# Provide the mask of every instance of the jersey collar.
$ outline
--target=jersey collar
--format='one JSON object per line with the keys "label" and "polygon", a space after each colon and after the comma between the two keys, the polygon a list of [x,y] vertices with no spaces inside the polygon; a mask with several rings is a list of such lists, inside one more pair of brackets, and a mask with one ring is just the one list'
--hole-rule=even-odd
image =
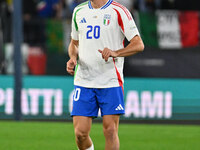
{"label": "jersey collar", "polygon": [[[111,4],[113,0],[108,0],[106,4],[99,9],[105,9]],[[88,5],[90,9],[94,9],[91,4],[91,1],[89,0],[89,1]]]}

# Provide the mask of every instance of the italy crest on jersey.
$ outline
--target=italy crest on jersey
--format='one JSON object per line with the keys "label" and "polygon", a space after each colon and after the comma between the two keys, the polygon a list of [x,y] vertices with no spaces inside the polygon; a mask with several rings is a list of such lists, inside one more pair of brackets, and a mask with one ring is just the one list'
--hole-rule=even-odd
{"label": "italy crest on jersey", "polygon": [[111,16],[112,15],[106,14],[104,16],[104,20],[103,21],[104,25],[108,26],[110,24]]}

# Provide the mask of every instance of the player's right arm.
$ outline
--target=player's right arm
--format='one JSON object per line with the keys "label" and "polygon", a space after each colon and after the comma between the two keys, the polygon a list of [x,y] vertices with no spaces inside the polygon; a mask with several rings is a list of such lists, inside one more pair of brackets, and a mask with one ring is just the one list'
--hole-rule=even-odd
{"label": "player's right arm", "polygon": [[71,27],[72,27],[71,37],[71,41],[68,48],[68,53],[70,58],[68,62],[66,64],[66,69],[69,74],[74,75],[75,72],[74,69],[77,63],[78,53],[79,40],[78,35],[79,34],[78,29],[78,25],[76,19],[77,14],[78,10],[75,7],[72,17],[72,23]]}
{"label": "player's right arm", "polygon": [[77,63],[78,53],[78,48],[79,42],[78,40],[74,40],[72,39],[69,45],[68,52],[70,58],[68,62],[66,64],[66,69],[69,74],[74,75],[74,69]]}

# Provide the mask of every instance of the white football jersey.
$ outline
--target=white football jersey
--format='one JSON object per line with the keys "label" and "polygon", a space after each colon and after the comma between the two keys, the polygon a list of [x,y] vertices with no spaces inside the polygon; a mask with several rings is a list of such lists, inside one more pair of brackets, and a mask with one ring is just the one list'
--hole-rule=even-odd
{"label": "white football jersey", "polygon": [[124,48],[124,41],[125,37],[130,41],[134,36],[139,35],[139,33],[134,21],[129,11],[125,7],[118,3],[112,0],[108,0],[105,5],[98,9],[94,9],[89,1],[81,4],[74,9],[72,21],[72,31],[71,35],[73,40],[79,40],[78,55],[78,59],[74,79],[74,85],[81,86],[89,88],[103,88],[116,87],[123,86],[123,71],[124,59],[123,57],[111,58],[111,56],[107,62],[105,62],[98,50],[103,50],[104,48],[108,48],[114,51]]}

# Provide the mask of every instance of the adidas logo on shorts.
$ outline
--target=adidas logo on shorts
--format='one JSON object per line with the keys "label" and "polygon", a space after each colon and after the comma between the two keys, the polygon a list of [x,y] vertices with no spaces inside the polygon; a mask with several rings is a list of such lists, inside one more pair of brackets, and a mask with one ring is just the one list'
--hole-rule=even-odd
{"label": "adidas logo on shorts", "polygon": [[124,109],[120,103],[119,106],[114,110],[124,110]]}

